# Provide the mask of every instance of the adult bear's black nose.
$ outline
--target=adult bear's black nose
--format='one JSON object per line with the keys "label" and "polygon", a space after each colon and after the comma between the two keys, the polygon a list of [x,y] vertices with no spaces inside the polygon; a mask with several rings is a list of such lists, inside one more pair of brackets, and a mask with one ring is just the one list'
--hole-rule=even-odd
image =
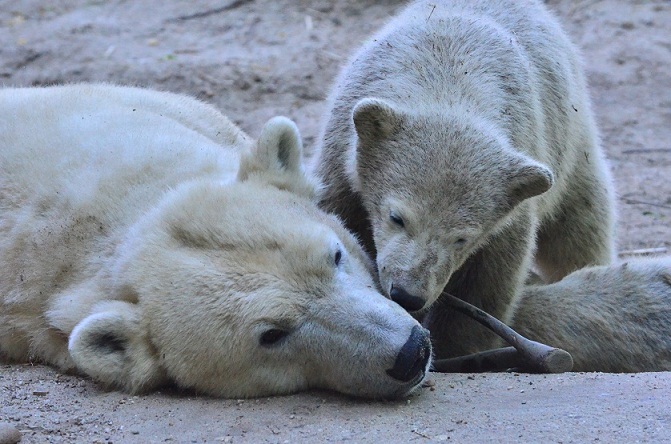
{"label": "adult bear's black nose", "polygon": [[401,287],[396,286],[392,285],[390,292],[391,299],[402,307],[407,311],[411,312],[419,310],[424,307],[424,300],[419,297],[409,294],[406,290]]}
{"label": "adult bear's black nose", "polygon": [[414,379],[425,371],[431,354],[431,345],[428,331],[416,325],[412,330],[409,338],[403,346],[396,358],[393,368],[386,370],[387,374],[393,378],[401,382],[408,382]]}

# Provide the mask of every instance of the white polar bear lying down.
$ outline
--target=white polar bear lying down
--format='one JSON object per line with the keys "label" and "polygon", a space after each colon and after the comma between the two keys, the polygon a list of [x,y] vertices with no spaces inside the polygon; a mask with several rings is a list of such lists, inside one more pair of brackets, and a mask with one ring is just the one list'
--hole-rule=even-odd
{"label": "white polar bear lying down", "polygon": [[187,97],[141,89],[99,85],[74,85],[61,87],[0,90],[0,359],[8,361],[40,360],[66,371],[80,371],[107,385],[131,392],[147,391],[167,382],[215,396],[246,397],[287,393],[319,386],[358,396],[393,397],[407,394],[422,382],[430,364],[429,334],[409,314],[377,291],[369,259],[338,220],[317,209],[315,185],[303,173],[299,133],[288,118],[273,118],[263,129],[257,145],[214,108]]}

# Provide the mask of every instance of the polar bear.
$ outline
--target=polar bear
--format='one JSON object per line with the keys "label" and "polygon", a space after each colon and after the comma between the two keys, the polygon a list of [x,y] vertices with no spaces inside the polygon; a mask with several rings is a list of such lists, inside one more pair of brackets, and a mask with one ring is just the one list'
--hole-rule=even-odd
{"label": "polar bear", "polygon": [[584,266],[609,264],[614,258],[614,191],[610,173],[600,145],[578,53],[553,17],[538,0],[423,0],[412,3],[357,51],[341,73],[332,92],[316,152],[315,171],[325,186],[321,207],[340,216],[375,258],[382,290],[409,311],[425,315],[424,322],[432,332],[436,356],[443,358],[470,353],[493,345],[493,336],[472,326],[472,322],[441,304],[439,297],[443,291],[454,294],[508,323],[531,267],[549,284]]}
{"label": "polar bear", "polygon": [[339,220],[316,208],[317,183],[302,170],[300,133],[289,119],[279,117],[268,121],[256,143],[211,106],[185,96],[128,87],[85,84],[55,87],[0,90],[0,360],[15,362],[37,361],[89,375],[104,384],[133,393],[145,392],[168,383],[206,394],[225,397],[247,397],[288,393],[319,386],[357,396],[386,398],[404,395],[420,385],[429,369],[431,354],[428,332],[399,306],[380,294],[373,279],[373,267],[365,253]]}

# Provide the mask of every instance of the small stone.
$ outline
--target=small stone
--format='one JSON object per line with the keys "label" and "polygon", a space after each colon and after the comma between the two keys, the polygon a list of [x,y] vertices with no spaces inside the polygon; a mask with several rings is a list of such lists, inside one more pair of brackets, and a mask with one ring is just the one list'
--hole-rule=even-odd
{"label": "small stone", "polygon": [[435,382],[432,380],[428,380],[428,379],[423,382],[422,387],[424,388],[428,387],[429,388],[435,388]]}
{"label": "small stone", "polygon": [[21,439],[21,434],[18,429],[11,425],[6,423],[0,423],[0,444],[14,444],[18,443]]}

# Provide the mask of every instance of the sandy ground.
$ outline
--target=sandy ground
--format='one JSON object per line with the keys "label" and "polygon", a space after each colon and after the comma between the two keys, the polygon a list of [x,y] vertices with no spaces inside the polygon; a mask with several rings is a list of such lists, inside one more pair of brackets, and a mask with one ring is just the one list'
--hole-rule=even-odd
{"label": "sandy ground", "polygon": [[[624,375],[593,374],[537,375],[432,375],[434,386],[421,389],[414,397],[397,402],[364,402],[329,393],[314,393],[260,400],[217,400],[170,392],[134,397],[116,392],[105,392],[86,379],[60,375],[47,367],[26,365],[0,366],[0,423],[11,424],[23,434],[23,442],[412,442],[638,442],[671,441],[671,373]],[[315,139],[326,92],[339,66],[360,41],[402,5],[400,1],[239,0],[211,1],[37,0],[0,0],[0,82],[6,86],[27,86],[82,81],[103,81],[152,87],[195,95],[217,105],[252,136],[257,135],[265,119],[281,113],[296,120],[309,150]],[[596,113],[620,195],[619,250],[671,248],[671,3],[667,0],[549,0],[575,41],[583,48]]]}

